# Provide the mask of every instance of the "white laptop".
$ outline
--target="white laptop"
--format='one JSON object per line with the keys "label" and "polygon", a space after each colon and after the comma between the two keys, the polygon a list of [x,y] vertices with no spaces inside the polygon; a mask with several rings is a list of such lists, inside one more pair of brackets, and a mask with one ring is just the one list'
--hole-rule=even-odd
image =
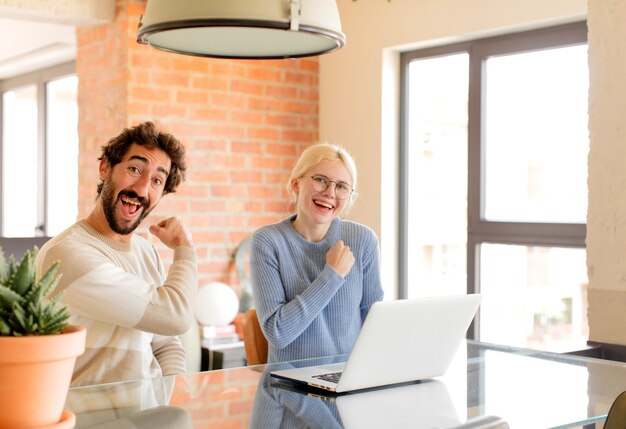
{"label": "white laptop", "polygon": [[273,371],[271,375],[277,378],[287,380],[336,393],[344,393],[357,390],[427,379],[443,375],[447,370],[462,341],[482,299],[481,294],[470,294],[377,302],[373,305],[370,310],[347,362],[338,364],[324,365]]}

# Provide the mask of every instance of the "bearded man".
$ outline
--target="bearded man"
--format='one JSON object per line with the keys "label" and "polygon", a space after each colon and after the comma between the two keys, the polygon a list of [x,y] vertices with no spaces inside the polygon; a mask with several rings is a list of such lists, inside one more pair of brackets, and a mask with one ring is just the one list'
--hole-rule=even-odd
{"label": "bearded man", "polygon": [[54,293],[63,293],[60,302],[67,306],[71,316],[70,323],[85,326],[87,333],[85,353],[77,359],[72,379],[72,387],[143,378],[152,378],[185,372],[185,353],[178,336],[186,332],[194,319],[193,303],[197,287],[197,258],[191,235],[183,223],[173,216],[150,226],[148,231],[174,252],[173,261],[167,273],[154,246],[147,240],[134,232],[165,194],[173,193],[184,179],[186,168],[184,147],[173,135],[157,130],[153,123],[146,122],[126,129],[103,146],[99,164],[99,178],[95,207],[86,218],[80,220],[45,244],[37,255],[37,269],[41,274],[55,261],[59,261],[60,281]]}

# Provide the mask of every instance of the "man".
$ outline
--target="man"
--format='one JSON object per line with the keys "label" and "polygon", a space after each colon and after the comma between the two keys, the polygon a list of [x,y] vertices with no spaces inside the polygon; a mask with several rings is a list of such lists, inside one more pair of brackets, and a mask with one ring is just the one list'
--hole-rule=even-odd
{"label": "man", "polygon": [[86,352],[76,360],[71,386],[77,386],[175,374],[185,372],[185,354],[177,335],[187,332],[194,315],[192,303],[197,289],[197,266],[194,246],[190,233],[180,220],[172,217],[150,226],[149,231],[174,252],[173,262],[167,274],[153,244],[133,232],[156,206],[163,195],[174,192],[183,180],[186,168],[184,147],[174,136],[157,130],[150,121],[125,130],[103,146],[99,166],[100,183],[97,188],[96,204],[90,214],[45,244],[37,256],[37,269],[40,274],[55,261],[60,261],[59,272],[62,276],[55,292],[63,292],[61,303],[67,305],[71,315],[71,323],[85,326],[87,331]]}

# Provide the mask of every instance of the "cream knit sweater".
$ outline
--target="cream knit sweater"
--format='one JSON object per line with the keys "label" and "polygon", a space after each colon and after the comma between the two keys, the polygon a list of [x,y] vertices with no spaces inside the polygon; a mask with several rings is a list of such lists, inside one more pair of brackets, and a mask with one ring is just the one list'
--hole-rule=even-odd
{"label": "cream knit sweater", "polygon": [[42,273],[56,260],[60,261],[59,272],[62,276],[55,293],[62,292],[61,303],[67,305],[71,315],[70,323],[85,326],[87,331],[86,352],[77,359],[71,385],[78,386],[168,375],[185,372],[185,353],[177,336],[187,331],[193,319],[193,303],[197,287],[197,267],[195,250],[187,247],[175,248],[173,262],[167,274],[154,246],[141,236],[134,234],[130,243],[120,243],[102,235],[81,220],[45,244],[39,252],[37,259],[37,273]]}

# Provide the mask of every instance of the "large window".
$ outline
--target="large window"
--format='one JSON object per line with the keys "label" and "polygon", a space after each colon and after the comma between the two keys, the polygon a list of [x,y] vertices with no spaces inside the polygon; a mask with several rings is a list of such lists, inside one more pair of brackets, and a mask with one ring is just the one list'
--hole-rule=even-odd
{"label": "large window", "polygon": [[0,237],[22,237],[53,236],[74,222],[77,216],[78,189],[77,78],[74,73],[74,64],[72,63],[0,81],[1,105],[0,162]]}
{"label": "large window", "polygon": [[585,243],[587,203],[587,156],[589,148],[587,120],[588,66],[585,22],[410,52],[402,55],[403,87],[401,165],[401,200],[400,297],[480,292],[485,296],[472,335],[482,341],[558,351],[584,347],[588,336],[586,289],[587,285]]}

